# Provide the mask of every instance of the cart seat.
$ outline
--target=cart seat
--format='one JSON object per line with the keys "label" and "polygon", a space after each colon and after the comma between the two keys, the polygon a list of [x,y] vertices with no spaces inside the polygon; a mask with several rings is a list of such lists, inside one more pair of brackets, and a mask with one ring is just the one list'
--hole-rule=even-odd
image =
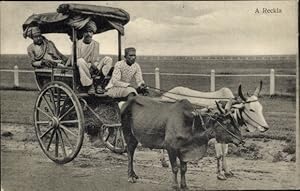
{"label": "cart seat", "polygon": [[115,98],[111,97],[105,93],[103,94],[98,94],[90,95],[86,93],[78,93],[77,96],[80,97],[84,98],[89,97],[94,97],[98,99],[100,99],[104,101],[114,101],[118,102],[123,101],[127,101],[127,98],[125,97],[121,97]]}
{"label": "cart seat", "polygon": [[51,79],[52,71],[54,75],[53,76],[55,81],[60,81],[64,82],[71,87],[72,87],[73,70],[72,67],[68,67],[64,68],[35,68],[34,70],[36,82],[39,89],[42,89],[47,83],[51,82]]}

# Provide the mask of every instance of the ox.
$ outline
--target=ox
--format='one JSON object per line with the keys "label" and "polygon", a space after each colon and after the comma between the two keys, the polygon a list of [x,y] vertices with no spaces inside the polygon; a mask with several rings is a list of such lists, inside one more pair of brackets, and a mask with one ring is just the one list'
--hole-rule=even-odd
{"label": "ox", "polygon": [[[187,162],[191,160],[197,160],[202,158],[206,152],[208,145],[208,141],[213,138],[217,138],[227,143],[233,143],[237,145],[243,142],[240,129],[232,123],[231,116],[224,113],[216,112],[210,115],[208,112],[200,113],[194,109],[192,104],[187,100],[183,99],[174,103],[161,102],[151,98],[140,96],[136,96],[127,101],[122,108],[121,117],[122,127],[125,140],[127,145],[128,163],[128,181],[134,183],[138,178],[133,168],[133,156],[138,143],[145,147],[152,149],[165,149],[167,150],[173,174],[173,179],[172,188],[179,189],[177,177],[178,169],[176,161],[178,157],[180,164],[180,171],[181,177],[180,186],[183,190],[187,188],[185,176],[187,169]],[[226,103],[226,111],[230,110],[231,102]]]}
{"label": "ox", "polygon": [[[259,87],[257,87],[252,96],[246,97],[243,94],[241,85],[239,85],[238,90],[238,94],[242,101],[234,103],[231,109],[232,118],[236,121],[239,127],[244,127],[248,131],[253,132],[257,130],[262,132],[267,131],[269,127],[264,117],[262,112],[263,108],[258,99],[259,94],[262,88],[262,81],[260,81]],[[192,104],[204,107],[215,107],[215,101],[227,100],[235,97],[234,96],[231,90],[227,88],[221,88],[220,90],[213,92],[202,92],[182,87],[176,87],[162,95],[162,100],[171,102],[177,100],[185,99],[189,100]],[[233,176],[233,174],[227,165],[226,157],[228,150],[228,145],[222,142],[217,140],[215,144],[215,148],[217,157],[217,178],[221,180],[225,180],[229,177]],[[164,155],[162,151],[162,156],[161,161],[164,162]],[[162,165],[165,166],[165,164]]]}

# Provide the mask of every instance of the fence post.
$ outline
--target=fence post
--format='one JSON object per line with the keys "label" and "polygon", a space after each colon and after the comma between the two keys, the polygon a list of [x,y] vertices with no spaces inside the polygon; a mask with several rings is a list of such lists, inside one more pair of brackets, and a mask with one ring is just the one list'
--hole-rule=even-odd
{"label": "fence post", "polygon": [[[155,88],[160,89],[160,75],[159,68],[155,68]],[[159,93],[161,91],[157,90],[155,90]]]}
{"label": "fence post", "polygon": [[270,71],[270,96],[274,95],[275,93],[275,71],[276,70],[272,69]]}
{"label": "fence post", "polygon": [[215,91],[215,71],[213,68],[211,71],[211,81],[210,86],[211,84],[210,88],[210,91]]}
{"label": "fence post", "polygon": [[15,65],[14,68],[14,87],[17,88],[19,87],[19,70],[17,65]]}

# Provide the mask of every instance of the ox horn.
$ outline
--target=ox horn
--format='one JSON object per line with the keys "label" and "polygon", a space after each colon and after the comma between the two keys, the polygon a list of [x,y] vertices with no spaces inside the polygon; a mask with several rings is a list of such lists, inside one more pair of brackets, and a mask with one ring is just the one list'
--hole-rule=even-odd
{"label": "ox horn", "polygon": [[226,103],[225,110],[226,113],[230,111],[232,104],[232,98],[230,98],[230,100]]}
{"label": "ox horn", "polygon": [[262,87],[262,81],[260,81],[260,83],[259,87],[257,87],[253,95],[256,95],[254,96],[258,97],[261,91]]}
{"label": "ox horn", "polygon": [[244,97],[244,96],[242,92],[242,90],[241,83],[238,88],[238,94],[240,98],[244,101],[248,100]]}
{"label": "ox horn", "polygon": [[221,107],[223,106],[219,106],[221,105],[216,101],[215,102],[217,107],[221,114],[225,114],[225,110]]}

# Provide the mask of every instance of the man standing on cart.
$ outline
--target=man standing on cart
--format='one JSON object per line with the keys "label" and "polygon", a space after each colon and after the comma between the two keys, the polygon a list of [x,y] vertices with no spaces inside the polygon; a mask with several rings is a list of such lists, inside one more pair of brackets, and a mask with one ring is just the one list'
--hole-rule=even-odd
{"label": "man standing on cart", "polygon": [[101,76],[107,75],[108,71],[112,68],[112,58],[107,56],[100,60],[99,49],[99,43],[92,39],[94,33],[96,33],[97,29],[96,23],[91,20],[83,27],[83,38],[77,41],[77,64],[79,71],[81,84],[85,87],[89,87],[88,92],[90,94],[101,93],[105,93],[100,84],[96,84],[93,78],[93,73],[96,74],[103,75]]}
{"label": "man standing on cart", "polygon": [[[145,93],[146,87],[145,83],[142,76],[142,73],[140,65],[136,62],[135,63],[136,57],[136,50],[134,47],[130,47],[125,49],[125,59],[120,61],[115,64],[114,70],[112,74],[112,77],[110,81],[106,87],[108,96],[117,98],[130,96],[132,95],[136,95],[139,93]],[[136,90],[130,83],[134,77],[136,84],[138,88]]]}

